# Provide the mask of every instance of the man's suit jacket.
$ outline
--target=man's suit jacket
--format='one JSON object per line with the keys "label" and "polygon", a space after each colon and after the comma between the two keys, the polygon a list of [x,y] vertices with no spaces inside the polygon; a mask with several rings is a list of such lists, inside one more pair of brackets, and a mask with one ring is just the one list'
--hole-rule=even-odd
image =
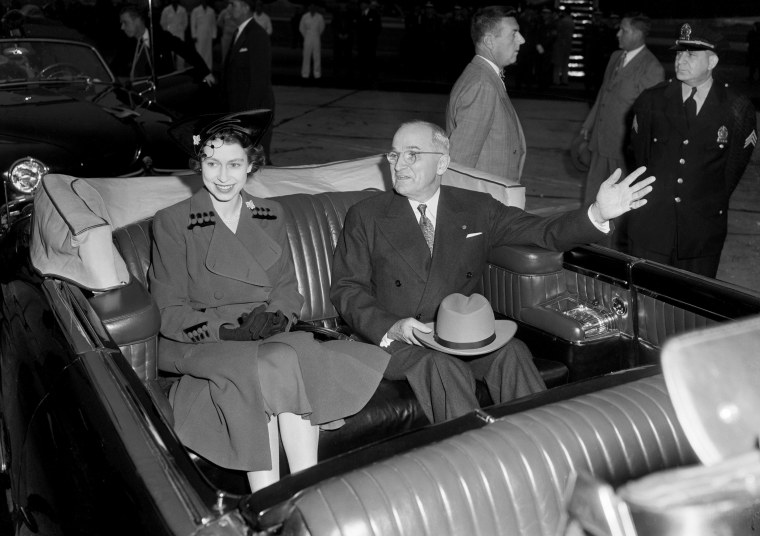
{"label": "man's suit jacket", "polygon": [[438,206],[433,254],[432,258],[408,199],[393,192],[384,193],[358,203],[350,209],[335,252],[331,293],[332,302],[346,322],[362,336],[377,344],[397,320],[410,317],[426,322],[434,321],[439,304],[445,296],[455,292],[470,295],[477,289],[486,266],[488,254],[493,247],[507,244],[536,245],[555,250],[566,250],[578,244],[600,240],[605,235],[594,227],[584,209],[546,218],[539,217],[500,203],[487,194],[442,185]]}
{"label": "man's suit jacket", "polygon": [[233,43],[226,57],[223,75],[223,87],[226,98],[228,111],[232,112],[264,108],[274,111],[275,102],[271,81],[271,47],[269,38],[265,30],[251,19],[245,27],[242,33]]}
{"label": "man's suit jacket", "polygon": [[605,157],[624,161],[624,150],[630,122],[630,111],[634,102],[641,92],[664,80],[664,70],[658,59],[645,47],[624,67],[617,68],[623,53],[621,49],[613,53],[607,66],[602,85],[595,102],[582,127],[591,131],[589,149]]}
{"label": "man's suit jacket", "polygon": [[745,171],[757,141],[755,109],[748,98],[715,80],[691,128],[687,125],[680,81],[672,80],[645,91],[637,100],[633,108],[634,117],[631,132],[631,140],[636,166],[647,165],[647,173],[657,176],[653,191],[647,196],[648,204],[630,214],[628,233],[633,242],[648,250],[669,255],[676,245],[679,259],[720,255],[726,235],[729,198]]}
{"label": "man's suit jacket", "polygon": [[450,154],[453,161],[509,179],[520,180],[524,164],[526,149],[524,134],[517,114],[513,107],[501,78],[484,58],[476,55],[462,73],[451,90],[446,113],[446,127],[450,137],[451,146]]}

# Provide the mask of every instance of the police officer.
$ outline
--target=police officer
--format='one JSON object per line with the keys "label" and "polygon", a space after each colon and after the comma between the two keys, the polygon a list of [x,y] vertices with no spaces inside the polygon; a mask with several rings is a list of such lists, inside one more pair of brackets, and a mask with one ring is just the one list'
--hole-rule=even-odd
{"label": "police officer", "polygon": [[656,176],[657,182],[644,207],[631,213],[628,228],[629,250],[632,255],[668,264],[710,277],[715,277],[727,231],[729,199],[747,166],[757,141],[755,110],[748,98],[712,77],[719,60],[720,37],[706,30],[693,32],[690,24],[684,24],[673,48],[676,52],[675,67],[677,80],[669,80],[643,92],[634,104],[631,137],[636,166],[647,166],[647,173]]}

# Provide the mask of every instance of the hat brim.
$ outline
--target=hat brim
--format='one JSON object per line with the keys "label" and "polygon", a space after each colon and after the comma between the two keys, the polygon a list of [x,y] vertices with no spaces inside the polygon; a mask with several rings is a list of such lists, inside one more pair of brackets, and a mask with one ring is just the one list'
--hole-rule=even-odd
{"label": "hat brim", "polygon": [[432,330],[428,333],[424,333],[414,328],[414,334],[418,341],[427,347],[435,350],[459,357],[464,359],[477,357],[494,351],[506,345],[516,332],[517,326],[515,322],[507,320],[495,320],[495,340],[489,344],[483,347],[470,349],[455,349],[444,346],[435,340],[435,321],[424,324]]}
{"label": "hat brim", "polygon": [[253,145],[258,145],[272,122],[273,115],[270,109],[260,109],[241,112],[208,114],[188,117],[174,122],[168,129],[168,134],[171,140],[190,157],[197,158],[201,144],[207,138],[210,133],[226,128],[231,128],[247,136]]}
{"label": "hat brim", "polygon": [[696,42],[677,42],[675,46],[670,47],[670,50],[677,51],[709,51],[716,52],[716,48],[717,47],[694,41]]}

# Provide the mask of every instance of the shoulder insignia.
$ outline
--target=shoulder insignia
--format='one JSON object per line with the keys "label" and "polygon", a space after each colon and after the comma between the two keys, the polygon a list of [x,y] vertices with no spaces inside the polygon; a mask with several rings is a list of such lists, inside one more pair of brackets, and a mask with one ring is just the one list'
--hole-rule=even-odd
{"label": "shoulder insignia", "polygon": [[744,144],[744,148],[747,148],[749,145],[756,146],[756,145],[758,138],[755,130],[753,128],[753,130],[750,134],[745,140]]}
{"label": "shoulder insignia", "polygon": [[634,115],[634,116],[632,124],[632,128],[638,135],[638,128],[637,115]]}

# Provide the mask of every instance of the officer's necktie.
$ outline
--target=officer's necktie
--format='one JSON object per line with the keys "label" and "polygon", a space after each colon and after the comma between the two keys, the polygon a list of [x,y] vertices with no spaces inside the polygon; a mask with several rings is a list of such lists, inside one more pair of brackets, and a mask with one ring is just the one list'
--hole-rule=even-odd
{"label": "officer's necktie", "polygon": [[693,125],[695,121],[697,113],[697,104],[694,97],[697,91],[697,87],[692,87],[690,94],[684,102],[684,105],[687,121],[690,127]]}
{"label": "officer's necktie", "polygon": [[427,207],[425,204],[421,204],[417,207],[421,215],[419,222],[419,224],[426,242],[429,248],[431,256],[433,252],[434,238],[435,231],[433,225],[425,213]]}

